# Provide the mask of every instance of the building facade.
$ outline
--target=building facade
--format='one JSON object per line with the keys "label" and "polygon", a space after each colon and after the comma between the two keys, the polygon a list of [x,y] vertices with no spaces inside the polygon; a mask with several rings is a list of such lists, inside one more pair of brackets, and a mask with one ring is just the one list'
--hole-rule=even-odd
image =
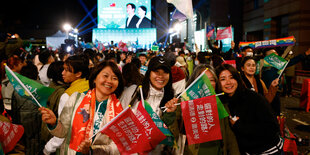
{"label": "building facade", "polygon": [[[294,36],[296,40],[296,43],[293,49],[295,55],[305,52],[310,46],[310,0],[243,0],[243,30],[244,34],[243,38],[247,41],[253,41],[266,40],[285,37],[290,36]],[[299,64],[297,67],[301,67]]]}

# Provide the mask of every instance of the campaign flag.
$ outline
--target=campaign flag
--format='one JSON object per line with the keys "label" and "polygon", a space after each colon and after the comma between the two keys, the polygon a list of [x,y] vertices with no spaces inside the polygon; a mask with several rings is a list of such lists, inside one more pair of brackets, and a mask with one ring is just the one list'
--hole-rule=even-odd
{"label": "campaign flag", "polygon": [[189,145],[193,144],[202,143],[215,140],[219,140],[222,139],[221,131],[220,128],[219,119],[215,95],[211,95],[213,96],[209,96],[197,99],[181,102],[182,115],[183,117],[186,134]]}
{"label": "campaign flag", "polygon": [[140,73],[144,75],[145,75],[146,71],[147,73],[148,67],[147,66],[141,65],[140,69]]}
{"label": "campaign flag", "polygon": [[104,134],[108,135],[114,142],[122,154],[127,154],[140,153],[147,152],[151,151],[151,147],[143,125],[141,124],[135,115],[130,108],[126,108],[125,110],[116,117],[106,126],[104,128],[101,132]]}
{"label": "campaign flag", "polygon": [[22,136],[24,132],[24,129],[22,125],[18,125],[10,123],[11,122],[6,122],[0,121],[0,140],[2,147],[4,153],[7,153],[13,150],[15,146]]}
{"label": "campaign flag", "polygon": [[192,0],[167,0],[167,2],[173,4],[176,8],[178,10],[188,18],[193,18],[193,9]]}
{"label": "campaign flag", "polygon": [[220,30],[222,29],[217,30],[216,40],[220,40],[228,38],[232,38],[232,31],[231,27],[227,27],[227,28]]}
{"label": "campaign flag", "polygon": [[292,154],[294,155],[298,155],[298,151],[296,141],[295,142],[296,138],[292,133],[291,133],[289,129],[285,126],[284,131],[284,139],[283,150],[285,153],[290,152],[294,153]]}
{"label": "campaign flag", "polygon": [[165,144],[171,146],[173,146],[174,141],[174,137],[173,135],[165,124],[160,118],[153,110],[151,106],[145,101],[144,102],[145,106],[145,110],[148,112],[151,117],[153,121],[157,127],[166,137],[160,144]]}
{"label": "campaign flag", "polygon": [[[182,99],[185,101],[201,98],[207,96],[215,95],[215,91],[211,84],[209,79],[205,72],[204,71],[196,80],[192,82],[192,84],[188,86],[184,92],[184,93],[181,94]],[[218,97],[216,97],[217,105],[219,116],[220,119],[224,118],[228,116],[229,116],[225,108],[222,103]]]}
{"label": "campaign flag", "polygon": [[144,127],[146,131],[146,135],[147,135],[150,142],[150,144],[153,150],[160,142],[161,142],[166,138],[165,134],[160,130],[152,119],[152,118],[156,119],[159,117],[153,111],[150,105],[145,101],[144,102],[145,107],[143,107],[142,102],[139,102],[138,108],[137,109],[136,114],[135,114],[139,121]]}
{"label": "campaign flag", "polygon": [[234,67],[235,69],[236,67],[236,61],[234,60],[225,60],[224,59],[223,64],[228,64]]}
{"label": "campaign flag", "polygon": [[285,69],[284,68],[286,65],[287,62],[288,64],[287,60],[286,60],[283,58],[279,56],[274,53],[273,53],[269,55],[264,58],[264,66],[271,66],[277,68],[279,70]]}
{"label": "campaign flag", "polygon": [[1,144],[0,142],[0,155],[5,155]]}
{"label": "campaign flag", "polygon": [[207,34],[207,37],[212,37],[214,32],[214,29],[210,30]]}
{"label": "campaign flag", "polygon": [[[5,66],[5,68],[6,74],[8,78],[13,86],[15,90],[20,96],[25,97],[30,99],[36,104],[40,104],[44,107],[46,107],[47,102],[48,98],[54,91],[54,89],[52,88],[47,87],[33,80],[14,72],[7,66]],[[24,85],[29,91],[29,92],[22,86]]]}

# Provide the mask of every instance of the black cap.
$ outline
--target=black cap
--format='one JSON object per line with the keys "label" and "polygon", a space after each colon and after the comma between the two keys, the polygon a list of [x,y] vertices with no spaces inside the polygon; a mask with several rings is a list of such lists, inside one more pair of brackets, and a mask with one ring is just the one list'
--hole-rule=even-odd
{"label": "black cap", "polygon": [[166,72],[170,73],[171,71],[171,67],[169,63],[166,58],[165,58],[162,56],[159,56],[152,58],[149,63],[148,68],[150,71],[154,71],[158,69],[162,69]]}

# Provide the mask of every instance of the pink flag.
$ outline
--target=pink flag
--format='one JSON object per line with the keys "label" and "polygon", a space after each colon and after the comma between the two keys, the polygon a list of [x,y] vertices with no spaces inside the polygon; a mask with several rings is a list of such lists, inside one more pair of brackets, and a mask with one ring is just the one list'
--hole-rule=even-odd
{"label": "pink flag", "polygon": [[220,30],[217,31],[217,33],[216,40],[220,40],[228,38],[232,38],[232,32],[231,27],[227,27],[227,28]]}
{"label": "pink flag", "polygon": [[189,145],[193,144],[202,143],[210,141],[222,139],[221,131],[220,128],[218,112],[217,108],[217,104],[215,95],[211,95],[213,96],[209,96],[192,100],[181,102],[182,113],[186,132],[186,134]]}
{"label": "pink flag", "polygon": [[210,30],[207,34],[207,37],[212,37],[214,32],[214,29]]}
{"label": "pink flag", "polygon": [[223,60],[225,61],[221,64],[228,64],[234,67],[235,69],[236,67],[236,61],[234,60]]}
{"label": "pink flag", "polygon": [[141,124],[135,115],[130,108],[128,108],[120,114],[114,119],[113,119],[111,123],[104,128],[101,132],[109,136],[114,142],[117,146],[119,150],[122,154],[126,154],[141,153],[147,152],[151,150],[151,147],[143,125]]}

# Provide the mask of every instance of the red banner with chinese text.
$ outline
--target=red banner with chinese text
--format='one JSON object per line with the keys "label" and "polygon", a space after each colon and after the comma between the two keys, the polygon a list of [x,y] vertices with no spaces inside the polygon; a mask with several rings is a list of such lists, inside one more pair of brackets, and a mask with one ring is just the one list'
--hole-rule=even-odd
{"label": "red banner with chinese text", "polygon": [[181,102],[182,113],[185,127],[186,130],[186,134],[189,145],[193,144],[202,143],[210,141],[222,139],[217,108],[216,99],[215,95],[211,95],[213,96],[209,96],[192,100]]}
{"label": "red banner with chinese text", "polygon": [[160,130],[156,125],[152,119],[152,117],[159,117],[157,116],[153,116],[151,117],[149,113],[147,111],[143,106],[140,100],[136,113],[136,116],[140,122],[144,127],[144,128],[146,131],[146,135],[147,135],[150,142],[150,144],[153,150],[161,141],[163,141],[166,137]]}
{"label": "red banner with chinese text", "polygon": [[127,108],[126,111],[122,112],[117,118],[113,119],[111,123],[101,131],[103,133],[109,136],[114,142],[117,146],[121,154],[125,154],[142,153],[147,152],[151,150],[151,148],[147,135],[145,134],[145,130],[143,126],[139,121],[135,115],[130,108]]}
{"label": "red banner with chinese text", "polygon": [[3,148],[4,153],[7,153],[13,150],[15,146],[22,136],[24,132],[24,129],[22,125],[18,125],[10,123],[11,122],[6,122],[0,121],[0,141]]}

